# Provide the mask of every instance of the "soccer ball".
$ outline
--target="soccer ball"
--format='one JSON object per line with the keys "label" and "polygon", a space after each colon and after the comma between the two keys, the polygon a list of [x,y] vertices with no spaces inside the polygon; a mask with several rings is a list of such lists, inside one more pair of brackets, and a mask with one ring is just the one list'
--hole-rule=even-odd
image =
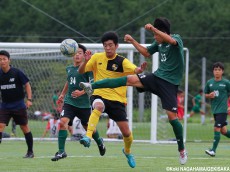
{"label": "soccer ball", "polygon": [[63,55],[69,57],[73,57],[77,52],[78,48],[78,44],[75,40],[71,39],[67,39],[63,40],[60,46],[60,50]]}

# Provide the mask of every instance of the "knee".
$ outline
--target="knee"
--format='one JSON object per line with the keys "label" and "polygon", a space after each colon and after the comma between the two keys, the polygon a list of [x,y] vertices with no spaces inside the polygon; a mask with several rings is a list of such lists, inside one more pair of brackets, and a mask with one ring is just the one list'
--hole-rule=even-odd
{"label": "knee", "polygon": [[60,123],[60,129],[63,130],[67,130],[68,126],[67,128],[67,123],[66,122],[61,120]]}
{"label": "knee", "polygon": [[94,107],[94,109],[96,109],[101,112],[105,111],[104,110],[104,104],[100,103],[96,103]]}
{"label": "knee", "polygon": [[124,138],[125,137],[129,137],[131,135],[131,131],[128,129],[121,131]]}
{"label": "knee", "polygon": [[227,131],[221,131],[223,130],[220,131],[222,135],[226,135]]}

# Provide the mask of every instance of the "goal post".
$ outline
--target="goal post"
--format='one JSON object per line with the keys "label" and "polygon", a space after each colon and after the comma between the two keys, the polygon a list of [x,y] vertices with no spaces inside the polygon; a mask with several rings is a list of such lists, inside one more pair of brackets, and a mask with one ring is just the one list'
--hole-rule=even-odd
{"label": "goal post", "polygon": [[[41,119],[34,115],[34,112],[38,110],[44,112],[50,110],[50,104],[53,92],[56,89],[62,90],[66,79],[65,67],[70,64],[72,64],[72,58],[64,57],[61,53],[59,48],[61,43],[2,43],[0,45],[0,49],[9,51],[12,61],[12,65],[23,70],[28,75],[32,87],[33,97],[33,106],[28,110],[29,120],[29,125],[33,133],[35,140],[40,139],[46,125],[46,121],[42,121]],[[127,114],[129,118],[129,122],[130,128],[133,132],[135,141],[141,142],[160,143],[170,143],[171,138],[174,137],[171,127],[168,123],[164,110],[161,108],[161,104],[158,97],[150,93],[145,93],[144,104],[144,120],[139,122],[138,113],[138,91],[133,87],[128,87],[127,96],[128,100],[127,105]],[[129,44],[120,44],[117,52],[127,58],[135,64],[139,64],[139,54],[133,45]],[[187,114],[188,76],[188,68],[189,56],[188,49],[184,47],[186,64],[185,71],[185,114]],[[147,72],[152,72],[156,70],[158,66],[158,53],[155,53],[150,59],[146,59],[148,65]],[[104,51],[102,44],[81,43],[94,53]],[[101,118],[98,127],[101,137],[106,138],[106,120]],[[24,138],[18,126],[17,129],[18,137],[9,139],[22,139]],[[186,141],[186,128],[187,122],[185,119],[184,124],[184,137]],[[6,131],[10,132],[11,125],[9,125],[6,130]],[[46,136],[45,140],[56,140]],[[149,44],[141,44],[144,46],[151,45]]]}

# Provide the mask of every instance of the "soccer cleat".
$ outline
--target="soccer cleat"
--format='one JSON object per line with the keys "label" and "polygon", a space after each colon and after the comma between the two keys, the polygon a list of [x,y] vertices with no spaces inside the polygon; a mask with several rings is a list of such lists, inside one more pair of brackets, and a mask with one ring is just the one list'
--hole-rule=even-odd
{"label": "soccer cleat", "polygon": [[131,154],[126,154],[124,150],[124,149],[123,147],[122,151],[125,156],[126,156],[128,163],[131,168],[135,168],[136,164],[134,156],[130,153]]}
{"label": "soccer cleat", "polygon": [[210,149],[211,150],[205,150],[205,153],[211,156],[212,157],[216,156],[215,155],[215,152],[214,151]]}
{"label": "soccer cleat", "polygon": [[104,142],[102,138],[100,138],[101,140],[101,144],[99,145],[98,146],[101,157],[102,156],[104,155],[106,151],[106,146],[105,148]]}
{"label": "soccer cleat", "polygon": [[25,156],[22,158],[34,158],[34,153],[32,152],[27,152]]}
{"label": "soccer cleat", "polygon": [[186,150],[185,149],[181,151],[180,150],[179,160],[181,165],[183,165],[187,162],[187,158],[188,158]]}
{"label": "soccer cleat", "polygon": [[81,139],[80,140],[80,144],[83,144],[85,146],[83,147],[88,147],[89,149],[91,140],[89,137],[85,136]]}
{"label": "soccer cleat", "polygon": [[60,159],[66,158],[67,156],[68,155],[64,152],[61,153],[57,152],[53,158],[50,160],[54,161],[58,161]]}
{"label": "soccer cleat", "polygon": [[89,97],[92,96],[93,92],[94,92],[90,83],[80,82],[79,84],[80,88],[81,88],[86,92]]}

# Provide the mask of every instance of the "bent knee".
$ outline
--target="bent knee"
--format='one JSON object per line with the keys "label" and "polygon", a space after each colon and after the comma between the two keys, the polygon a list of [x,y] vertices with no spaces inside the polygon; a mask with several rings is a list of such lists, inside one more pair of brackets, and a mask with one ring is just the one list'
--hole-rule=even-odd
{"label": "bent knee", "polygon": [[104,102],[100,99],[95,99],[92,105],[93,109],[97,109],[98,111],[103,112],[105,108]]}

